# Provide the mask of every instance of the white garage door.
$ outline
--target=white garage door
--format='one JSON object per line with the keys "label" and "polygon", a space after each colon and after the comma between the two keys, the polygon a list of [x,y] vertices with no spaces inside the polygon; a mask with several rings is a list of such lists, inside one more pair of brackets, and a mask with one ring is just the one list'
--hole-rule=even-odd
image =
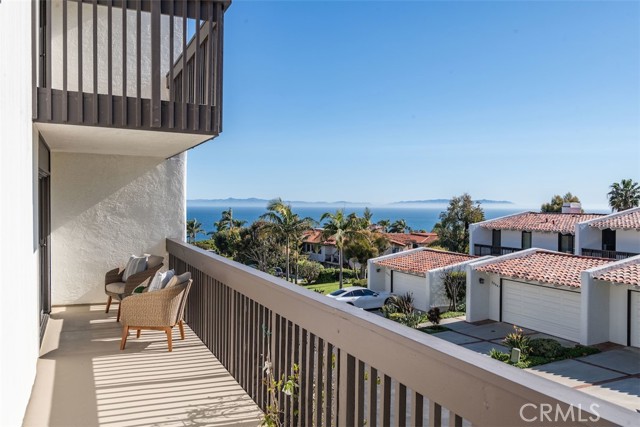
{"label": "white garage door", "polygon": [[428,303],[428,299],[426,285],[426,278],[414,275],[407,274],[395,271],[393,273],[393,293],[397,295],[403,295],[407,293],[412,293],[414,300],[414,305],[417,309],[425,311],[429,310]]}
{"label": "white garage door", "polygon": [[532,329],[552,335],[578,342],[580,338],[580,292],[567,291],[519,282],[503,280],[502,285],[502,320],[519,326]]}
{"label": "white garage door", "polygon": [[640,347],[640,292],[632,291],[630,294],[630,345],[636,347]]}

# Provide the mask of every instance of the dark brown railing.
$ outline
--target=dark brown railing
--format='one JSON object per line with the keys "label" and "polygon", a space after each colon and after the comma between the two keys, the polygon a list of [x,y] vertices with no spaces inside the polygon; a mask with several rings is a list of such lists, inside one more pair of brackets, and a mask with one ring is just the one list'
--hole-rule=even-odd
{"label": "dark brown railing", "polygon": [[[194,280],[185,315],[187,323],[244,389],[263,410],[272,402],[265,386],[263,367],[270,356],[276,378],[291,374],[294,364],[299,366],[299,384],[296,400],[278,394],[283,409],[282,421],[285,426],[443,426],[502,426],[533,425],[524,418],[537,417],[536,425],[631,425],[636,416],[633,412],[497,361],[486,356],[331,299],[243,265],[176,240],[168,239],[169,266],[179,273],[190,271]],[[566,418],[540,419],[536,410],[543,402],[547,406],[574,415]],[[599,421],[592,424],[590,417]]]}
{"label": "dark brown railing", "polygon": [[[44,122],[169,131],[213,135],[221,131],[222,108],[223,13],[231,1],[207,0],[65,0],[58,2],[41,0],[38,15],[38,42],[34,52],[34,66],[38,69],[34,92],[34,120]],[[189,41],[188,28],[198,29]]]}
{"label": "dark brown railing", "polygon": [[485,256],[490,255],[497,256],[509,254],[523,250],[520,248],[506,247],[500,246],[496,246],[480,244],[474,244],[474,255],[479,256]]}
{"label": "dark brown railing", "polygon": [[582,255],[592,257],[607,258],[611,259],[620,260],[632,257],[640,254],[637,253],[619,251],[603,250],[583,248],[582,251]]}

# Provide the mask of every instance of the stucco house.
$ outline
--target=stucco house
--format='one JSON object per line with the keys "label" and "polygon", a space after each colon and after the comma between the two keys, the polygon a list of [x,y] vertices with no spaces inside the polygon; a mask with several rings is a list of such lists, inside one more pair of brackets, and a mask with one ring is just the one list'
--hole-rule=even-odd
{"label": "stucco house", "polygon": [[638,264],[640,256],[621,261],[566,254],[535,248],[473,263],[467,266],[467,321],[474,322],[488,319],[510,323],[583,344],[593,344],[609,341],[625,345],[638,345],[636,340],[625,340],[627,332],[636,337],[638,322],[626,319],[637,319],[640,300],[634,293],[640,290],[638,283]]}
{"label": "stucco house", "polygon": [[307,259],[329,265],[339,265],[339,253],[333,238],[324,239],[322,235],[323,231],[322,229],[313,229],[305,232],[303,236],[302,245],[302,252],[309,257]]}
{"label": "stucco house", "polygon": [[409,233],[383,233],[389,242],[389,248],[385,251],[383,255],[391,254],[421,247],[427,247],[437,241],[438,237],[436,233],[431,233],[411,232]]}
{"label": "stucco house", "polygon": [[603,217],[581,222],[576,225],[576,254],[617,259],[623,259],[640,254],[640,207],[614,213]]}
{"label": "stucco house", "polygon": [[448,308],[449,302],[442,281],[442,274],[449,271],[464,271],[468,263],[479,260],[475,256],[424,248],[419,248],[402,252],[383,256],[369,260],[368,265],[368,286],[371,290],[392,292],[397,295],[409,293],[413,295],[415,307],[421,310],[426,311],[433,307]]}
{"label": "stucco house", "polygon": [[566,208],[564,213],[523,212],[477,223],[471,224],[469,228],[469,248],[470,254],[479,256],[488,255],[499,256],[531,248],[539,248],[568,253],[574,253],[576,245],[575,241],[576,225],[581,222],[602,218],[605,214],[575,213]]}

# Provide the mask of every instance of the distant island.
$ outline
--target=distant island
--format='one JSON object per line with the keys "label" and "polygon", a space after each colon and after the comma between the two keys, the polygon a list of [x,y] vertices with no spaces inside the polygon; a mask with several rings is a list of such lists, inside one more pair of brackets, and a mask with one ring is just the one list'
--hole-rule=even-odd
{"label": "distant island", "polygon": [[[367,202],[333,201],[334,202],[318,201],[285,201],[293,206],[311,206],[354,207],[379,206],[426,205],[445,205],[449,203],[449,199],[427,199],[425,200],[399,201],[387,204],[374,204]],[[231,207],[235,206],[252,207],[252,206],[265,207],[270,200],[257,198],[227,198],[225,199],[193,199],[187,201],[189,205],[196,206],[218,206]],[[474,203],[486,204],[484,205],[493,204],[513,205],[513,202],[504,200],[479,199]]]}

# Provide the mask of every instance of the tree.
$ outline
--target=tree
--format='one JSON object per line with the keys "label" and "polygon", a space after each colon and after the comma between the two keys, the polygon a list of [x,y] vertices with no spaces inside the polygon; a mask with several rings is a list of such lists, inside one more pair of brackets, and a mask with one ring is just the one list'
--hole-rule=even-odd
{"label": "tree", "polygon": [[468,253],[469,237],[469,225],[473,223],[479,222],[485,219],[483,210],[479,204],[475,205],[469,194],[465,193],[458,197],[454,197],[449,201],[449,205],[446,211],[440,213],[440,222],[433,228],[438,235],[439,241],[439,245],[450,251],[462,253]]}
{"label": "tree", "polygon": [[187,242],[192,243],[194,242],[198,234],[204,233],[204,229],[202,228],[202,224],[195,219],[187,220],[186,226]]}
{"label": "tree", "polygon": [[562,208],[564,203],[579,203],[580,201],[578,197],[571,194],[571,192],[567,192],[564,196],[554,195],[549,203],[542,204],[541,208],[541,212],[546,213],[558,213],[562,212]]}
{"label": "tree", "polygon": [[349,239],[353,239],[363,232],[362,222],[354,213],[345,217],[344,210],[338,210],[334,213],[325,212],[321,217],[320,222],[327,220],[323,225],[323,239],[333,238],[339,253],[339,288],[342,289],[343,285],[343,276],[344,250],[345,244]]}
{"label": "tree", "polygon": [[282,264],[283,260],[280,245],[276,236],[269,232],[265,226],[266,222],[258,220],[253,223],[248,227],[240,229],[240,240],[237,252],[237,261],[246,264],[254,264],[260,270],[266,272],[273,268]]}
{"label": "tree", "polygon": [[212,239],[217,252],[219,254],[231,259],[236,259],[241,239],[239,229],[224,229],[212,234]]}
{"label": "tree", "polygon": [[348,260],[353,260],[360,264],[360,274],[366,279],[366,269],[368,260],[380,256],[388,248],[389,243],[386,237],[382,234],[378,232],[368,230],[364,230],[359,235],[354,238],[347,241],[345,245],[345,255]]}
{"label": "tree", "polygon": [[622,179],[620,183],[614,183],[610,186],[611,190],[607,195],[609,200],[609,204],[613,211],[622,211],[640,206],[640,184],[639,184],[631,179]]}
{"label": "tree", "polygon": [[441,279],[446,292],[447,297],[449,300],[449,311],[458,311],[459,304],[464,303],[466,292],[466,273],[462,271],[446,271],[441,274]]}
{"label": "tree", "polygon": [[388,232],[393,233],[404,233],[408,231],[410,232],[411,228],[407,225],[405,220],[403,219],[398,219],[389,226],[388,231]]}
{"label": "tree", "polygon": [[382,228],[383,233],[384,232],[388,232],[391,222],[389,219],[384,219],[380,220],[375,224]]}
{"label": "tree", "polygon": [[304,259],[297,262],[298,266],[299,273],[302,278],[306,280],[307,284],[314,282],[318,278],[320,274],[324,269],[321,263]]}
{"label": "tree", "polygon": [[263,214],[260,218],[266,221],[265,227],[276,236],[284,243],[286,263],[286,279],[290,280],[290,259],[291,245],[295,242],[301,241],[303,233],[312,227],[314,222],[311,218],[301,218],[292,212],[290,205],[285,203],[281,198],[277,198],[270,201],[267,206],[267,213]]}
{"label": "tree", "polygon": [[237,228],[240,228],[246,224],[246,221],[234,219],[233,216],[233,211],[231,207],[227,210],[222,212],[220,221],[214,223],[214,225],[218,231],[225,230],[229,230]]}
{"label": "tree", "polygon": [[372,219],[373,215],[371,211],[367,206],[364,210],[362,220],[364,227],[365,228],[369,228],[372,224]]}

